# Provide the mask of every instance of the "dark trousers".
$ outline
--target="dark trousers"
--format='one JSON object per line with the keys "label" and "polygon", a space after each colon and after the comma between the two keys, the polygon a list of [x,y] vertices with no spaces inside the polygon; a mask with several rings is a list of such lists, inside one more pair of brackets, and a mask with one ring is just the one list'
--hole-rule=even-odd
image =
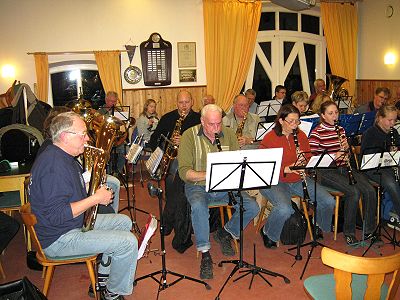
{"label": "dark trousers", "polygon": [[6,248],[10,241],[11,241],[18,231],[20,226],[18,222],[13,218],[2,212],[0,212],[0,254]]}

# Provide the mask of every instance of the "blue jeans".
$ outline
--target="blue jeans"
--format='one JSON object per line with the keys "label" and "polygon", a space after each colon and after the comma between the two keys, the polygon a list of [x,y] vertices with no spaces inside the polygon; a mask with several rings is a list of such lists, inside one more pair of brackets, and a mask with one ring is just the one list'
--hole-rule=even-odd
{"label": "blue jeans", "polygon": [[[227,192],[205,192],[205,186],[190,184],[192,183],[185,183],[185,194],[191,207],[191,219],[196,241],[196,246],[198,251],[206,251],[211,248],[209,238],[209,234],[210,230],[209,225],[209,210],[208,206],[214,203],[229,203],[229,197]],[[256,201],[249,196],[246,192],[242,192],[244,209],[243,218],[243,228],[245,228],[250,221],[259,213],[259,207]],[[233,238],[238,239],[240,234],[239,198],[237,197],[237,204],[234,206],[235,212],[230,220],[224,226],[225,230],[231,234]]]}
{"label": "blue jeans", "polygon": [[113,201],[111,205],[115,213],[118,213],[119,205],[120,184],[120,183],[119,179],[111,175],[108,175],[107,173],[106,180],[106,185],[107,185],[113,190],[114,194],[114,196]]}
{"label": "blue jeans", "polygon": [[[263,231],[271,240],[276,242],[280,240],[281,231],[286,221],[294,212],[291,202],[291,197],[295,195],[303,197],[302,181],[300,181],[293,183],[288,183],[280,182],[276,185],[271,186],[271,188],[260,190],[261,194],[265,197],[272,203],[273,207],[264,226]],[[335,204],[334,198],[319,184],[317,182],[317,212],[316,219],[317,223],[324,232],[327,232],[331,230],[331,224],[333,211]],[[313,202],[315,198],[315,183],[313,179],[307,178],[308,193],[309,193],[311,201]]]}
{"label": "blue jeans", "polygon": [[136,268],[138,251],[138,242],[135,236],[130,232],[132,225],[131,219],[125,215],[119,214],[98,214],[95,224],[94,229],[87,232],[82,232],[80,228],[74,229],[59,237],[57,240],[44,250],[45,254],[50,257],[67,256],[90,254],[103,253],[103,259],[104,264],[111,257],[111,264],[105,268],[101,263],[98,272],[101,274],[109,274],[109,278],[107,282],[107,289],[112,292],[122,295],[128,295],[132,293],[134,276]]}

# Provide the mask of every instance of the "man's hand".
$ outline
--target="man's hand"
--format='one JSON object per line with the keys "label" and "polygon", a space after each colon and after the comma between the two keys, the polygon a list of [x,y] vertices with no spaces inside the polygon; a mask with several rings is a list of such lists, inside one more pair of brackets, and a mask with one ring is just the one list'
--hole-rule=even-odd
{"label": "man's hand", "polygon": [[95,197],[96,196],[98,200],[98,204],[107,205],[109,205],[113,200],[114,195],[113,191],[105,186],[101,186],[95,193]]}
{"label": "man's hand", "polygon": [[181,138],[181,135],[175,135],[172,137],[172,141],[174,144],[175,145],[179,146]]}

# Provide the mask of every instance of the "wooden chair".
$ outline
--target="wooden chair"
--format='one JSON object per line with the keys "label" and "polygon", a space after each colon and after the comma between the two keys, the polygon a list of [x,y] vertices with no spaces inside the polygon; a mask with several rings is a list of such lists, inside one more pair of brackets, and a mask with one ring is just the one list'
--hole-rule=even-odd
{"label": "wooden chair", "polygon": [[[347,300],[356,299],[399,299],[396,294],[400,281],[400,253],[385,257],[369,258],[355,256],[339,252],[329,248],[323,247],[321,254],[322,262],[327,265],[335,269],[333,274],[316,275],[308,278],[304,281],[304,287],[308,295],[313,299],[322,299],[326,300],[335,299]],[[384,283],[385,275],[392,274],[389,286]]]}
{"label": "wooden chair", "polygon": [[[208,206],[210,208],[208,209],[215,208],[219,208],[222,228],[225,224],[225,220],[224,209],[226,209],[228,220],[230,220],[232,216],[232,206],[229,205],[224,202],[219,203],[215,203],[215,202]],[[236,253],[238,253],[238,244],[236,239],[233,239]],[[199,251],[197,251],[197,259],[199,255]]]}
{"label": "wooden chair", "polygon": [[[36,217],[31,211],[30,203],[26,203],[21,209],[21,215],[23,222],[26,226],[31,236],[34,245],[37,251],[36,256],[38,261],[43,267],[43,272],[42,276],[45,280],[43,291],[43,295],[47,296],[51,282],[55,267],[59,265],[62,265],[78,263],[86,263],[90,278],[92,286],[95,287],[96,285],[96,278],[94,268],[96,262],[97,254],[83,255],[75,256],[57,257],[55,258],[51,257],[47,257],[44,253],[35,231],[34,226],[37,222]],[[94,288],[95,299],[97,297],[97,293]]]}

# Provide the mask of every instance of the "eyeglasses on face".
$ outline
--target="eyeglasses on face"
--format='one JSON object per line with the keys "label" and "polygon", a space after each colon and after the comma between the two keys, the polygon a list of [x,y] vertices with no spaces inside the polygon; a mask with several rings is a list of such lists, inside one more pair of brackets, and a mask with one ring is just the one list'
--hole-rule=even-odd
{"label": "eyeglasses on face", "polygon": [[301,124],[301,120],[297,119],[287,119],[289,120],[284,119],[284,122],[285,120],[288,124],[292,125],[296,124],[297,125]]}
{"label": "eyeglasses on face", "polygon": [[70,131],[65,131],[65,132],[76,135],[81,136],[79,137],[84,138],[86,135],[87,137],[87,131],[82,132],[82,133]]}

